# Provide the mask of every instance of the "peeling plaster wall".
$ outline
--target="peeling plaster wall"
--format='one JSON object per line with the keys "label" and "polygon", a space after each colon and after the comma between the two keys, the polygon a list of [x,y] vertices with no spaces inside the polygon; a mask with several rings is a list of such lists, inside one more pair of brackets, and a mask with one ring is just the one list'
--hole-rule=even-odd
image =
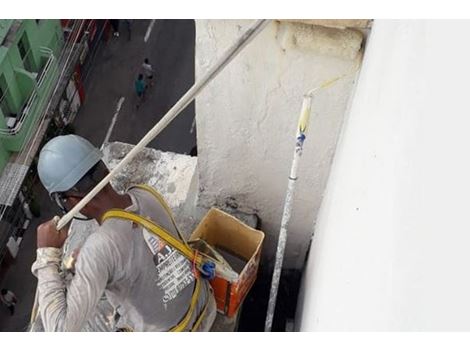
{"label": "peeling plaster wall", "polygon": [[[199,204],[206,207],[213,205],[257,213],[262,221],[262,228],[267,236],[264,253],[267,258],[272,258],[276,247],[288,177],[295,144],[295,134],[303,96],[305,92],[321,83],[351,70],[357,63],[358,58],[353,51],[360,48],[362,37],[352,30],[341,31],[337,29],[305,30],[306,24],[272,22],[259,36],[242,51],[239,55],[204,91],[196,100],[196,113],[198,140]],[[302,266],[329,172],[336,143],[353,85],[353,77],[348,77],[327,90],[321,91],[314,100],[311,124],[299,170],[299,174],[286,254],[286,267],[294,268]],[[246,20],[196,20],[196,78],[206,71],[222,53],[253,22]]]}

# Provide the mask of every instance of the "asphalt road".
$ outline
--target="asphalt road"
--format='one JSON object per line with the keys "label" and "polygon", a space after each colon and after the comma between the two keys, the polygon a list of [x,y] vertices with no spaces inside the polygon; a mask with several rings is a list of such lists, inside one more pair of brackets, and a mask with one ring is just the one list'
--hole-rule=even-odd
{"label": "asphalt road", "polygon": [[[86,87],[86,99],[75,120],[76,133],[89,139],[97,145],[101,145],[107,133],[119,101],[123,97],[124,101],[111,134],[110,141],[118,141],[136,144],[164,115],[173,105],[194,84],[195,26],[194,20],[156,20],[146,43],[145,38],[150,25],[150,20],[133,20],[130,41],[125,27],[121,22],[119,38],[111,37],[109,41],[99,48]],[[194,104],[191,104],[153,141],[148,145],[152,148],[180,153],[188,153],[196,144],[196,131],[190,132],[194,116]],[[153,88],[149,86],[144,103],[136,109],[137,97],[134,91],[134,82],[138,74],[142,72],[142,65],[144,58],[148,58],[156,72]]]}

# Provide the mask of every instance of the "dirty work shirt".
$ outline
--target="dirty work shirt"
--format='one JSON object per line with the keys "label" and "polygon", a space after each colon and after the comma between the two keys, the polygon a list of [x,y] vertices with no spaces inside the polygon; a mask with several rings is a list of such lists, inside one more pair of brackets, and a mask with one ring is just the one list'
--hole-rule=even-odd
{"label": "dirty work shirt", "polygon": [[[157,240],[159,251],[154,259],[143,237],[141,226],[135,226],[129,221],[117,219],[107,219],[97,231],[89,236],[80,251],[75,267],[75,275],[65,293],[65,283],[59,272],[62,250],[54,248],[38,248],[37,259],[31,271],[38,277],[38,297],[41,317],[46,331],[79,331],[93,314],[96,306],[103,292],[120,317],[116,327],[129,327],[137,331],[167,331],[179,323],[188,310],[195,283],[191,268],[191,262],[174,249]],[[151,219],[172,233],[176,231],[165,211],[149,192],[139,189],[133,189],[128,192],[132,200],[132,206],[126,209]],[[215,301],[208,289],[208,283],[204,280],[196,311],[190,321],[189,328],[203,308],[208,297],[212,307],[208,307],[209,313],[202,324],[205,329],[209,329],[215,317]]]}

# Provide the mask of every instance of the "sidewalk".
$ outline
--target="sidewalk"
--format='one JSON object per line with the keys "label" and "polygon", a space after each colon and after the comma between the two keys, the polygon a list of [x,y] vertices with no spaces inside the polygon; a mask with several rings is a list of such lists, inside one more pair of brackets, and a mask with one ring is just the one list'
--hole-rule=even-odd
{"label": "sidewalk", "polygon": [[36,257],[36,229],[39,224],[52,218],[55,214],[55,210],[46,191],[39,185],[35,185],[35,192],[41,205],[41,218],[33,218],[23,237],[18,254],[17,258],[6,273],[3,279],[0,283],[0,288],[7,288],[13,291],[19,299],[15,309],[15,313],[12,317],[4,306],[0,306],[0,331],[26,331],[30,318],[31,311],[34,301],[37,279],[31,274],[31,266]]}

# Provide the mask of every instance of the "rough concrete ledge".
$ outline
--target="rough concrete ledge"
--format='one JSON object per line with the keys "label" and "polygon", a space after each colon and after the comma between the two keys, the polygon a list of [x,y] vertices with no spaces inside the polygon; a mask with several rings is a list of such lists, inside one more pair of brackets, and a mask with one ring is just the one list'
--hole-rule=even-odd
{"label": "rough concrete ledge", "polygon": [[[123,192],[132,185],[144,183],[150,185],[158,190],[166,199],[171,208],[178,208],[186,199],[193,174],[196,170],[197,158],[186,155],[169,152],[164,152],[149,148],[145,148],[115,177],[111,183],[117,191]],[[119,142],[114,142],[105,146],[103,150],[104,156],[103,160],[111,171],[129,152],[133,147],[133,145]]]}

